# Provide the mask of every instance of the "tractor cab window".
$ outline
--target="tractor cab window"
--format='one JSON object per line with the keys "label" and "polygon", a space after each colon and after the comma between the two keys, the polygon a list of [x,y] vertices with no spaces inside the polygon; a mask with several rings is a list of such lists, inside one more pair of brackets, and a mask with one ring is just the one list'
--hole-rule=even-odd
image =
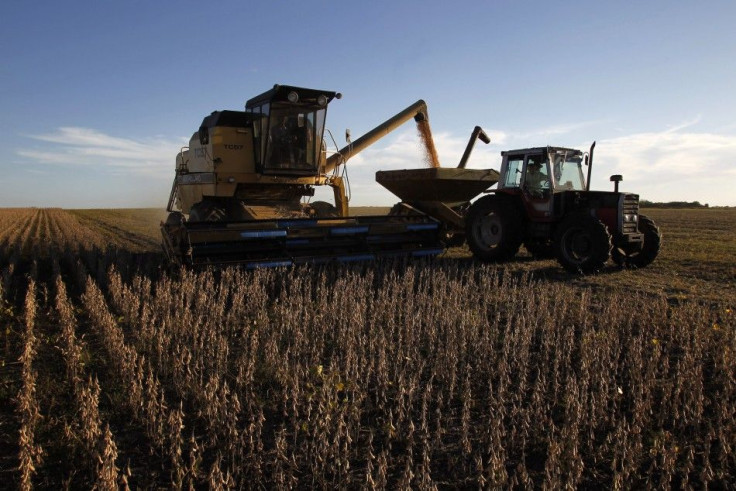
{"label": "tractor cab window", "polygon": [[583,156],[580,152],[562,151],[558,150],[550,152],[550,160],[553,164],[555,185],[554,188],[555,192],[574,190],[585,190],[585,180],[583,172]]}
{"label": "tractor cab window", "polygon": [[523,155],[521,156],[512,156],[508,157],[507,165],[503,187],[506,188],[520,188],[523,164]]}
{"label": "tractor cab window", "polygon": [[549,169],[547,162],[546,155],[531,155],[527,157],[526,172],[524,178],[524,189],[533,196],[538,197],[543,197],[549,193],[550,183]]}

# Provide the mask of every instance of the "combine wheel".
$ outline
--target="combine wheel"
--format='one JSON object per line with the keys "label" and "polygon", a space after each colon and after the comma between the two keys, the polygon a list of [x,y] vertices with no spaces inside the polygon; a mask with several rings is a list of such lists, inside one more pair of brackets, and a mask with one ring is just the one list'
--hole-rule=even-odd
{"label": "combine wheel", "polygon": [[484,262],[491,262],[508,260],[515,256],[522,242],[522,218],[512,203],[493,196],[486,196],[475,202],[470,208],[466,217],[466,240],[475,257]]}
{"label": "combine wheel", "polygon": [[202,201],[192,206],[190,210],[189,219],[192,222],[213,222],[224,221],[226,216],[225,211],[215,203],[211,201]]}
{"label": "combine wheel", "polygon": [[562,221],[555,234],[554,244],[557,258],[560,264],[569,272],[587,274],[599,271],[609,259],[611,251],[611,237],[605,225],[596,218],[584,213],[576,213],[570,215]]}
{"label": "combine wheel", "polygon": [[659,252],[661,244],[661,235],[659,230],[655,223],[649,218],[643,215],[639,215],[638,229],[644,234],[644,241],[642,246],[633,250],[628,250],[621,248],[614,248],[612,252],[612,257],[615,263],[621,267],[630,268],[642,268],[648,266],[657,256]]}
{"label": "combine wheel", "polygon": [[256,218],[250,213],[245,205],[241,200],[234,199],[227,202],[227,205],[224,211],[225,212],[223,220],[232,221],[237,221],[252,220]]}

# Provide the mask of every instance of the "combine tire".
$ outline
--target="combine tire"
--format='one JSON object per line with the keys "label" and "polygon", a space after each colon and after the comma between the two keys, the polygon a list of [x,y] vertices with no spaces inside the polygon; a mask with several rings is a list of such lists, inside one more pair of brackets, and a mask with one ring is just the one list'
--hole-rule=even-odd
{"label": "combine tire", "polygon": [[194,222],[217,222],[225,220],[226,213],[223,209],[213,202],[209,201],[204,201],[197,203],[190,208],[189,221]]}
{"label": "combine tire", "polygon": [[643,215],[639,215],[638,229],[644,234],[644,241],[641,247],[630,251],[620,248],[614,248],[612,252],[612,257],[615,263],[621,267],[626,268],[642,268],[648,266],[657,256],[659,252],[661,244],[661,235],[659,230],[655,223],[649,218]]}
{"label": "combine tire", "polygon": [[599,220],[587,214],[575,213],[564,219],[557,229],[554,240],[555,250],[558,262],[569,272],[587,274],[599,271],[609,259],[611,251],[611,237],[605,225]]}
{"label": "combine tire", "polygon": [[475,202],[470,208],[466,217],[466,240],[475,257],[484,262],[493,262],[509,260],[515,256],[522,243],[522,218],[513,204],[493,196],[486,196]]}

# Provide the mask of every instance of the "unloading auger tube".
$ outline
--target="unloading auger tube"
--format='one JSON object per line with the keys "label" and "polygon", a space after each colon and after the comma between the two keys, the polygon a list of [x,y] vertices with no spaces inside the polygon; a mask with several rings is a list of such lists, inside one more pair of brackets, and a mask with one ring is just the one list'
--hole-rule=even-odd
{"label": "unloading auger tube", "polygon": [[420,99],[416,102],[383,123],[377,126],[353,142],[347,145],[331,156],[326,161],[325,174],[333,171],[337,166],[345,163],[352,157],[398,128],[412,118],[418,123],[428,120],[428,113],[426,101]]}

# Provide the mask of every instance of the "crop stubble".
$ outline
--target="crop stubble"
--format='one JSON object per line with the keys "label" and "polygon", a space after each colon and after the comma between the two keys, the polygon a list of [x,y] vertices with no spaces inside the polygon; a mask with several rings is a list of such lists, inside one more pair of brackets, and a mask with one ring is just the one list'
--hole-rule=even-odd
{"label": "crop stubble", "polygon": [[[476,265],[462,253],[430,263],[387,263],[247,272],[239,270],[170,273],[159,268],[160,255],[147,248],[155,231],[123,211],[34,210],[0,212],[0,266],[3,272],[3,395],[15,402],[2,411],[2,463],[18,486],[154,486],[381,487],[486,486],[552,487],[606,485],[620,488],[733,484],[735,477],[736,327],[733,316],[734,296],[727,284],[733,267],[718,257],[733,250],[733,238],[721,215],[660,214],[666,243],[660,263],[640,272],[609,272],[585,279],[561,274],[551,263],[524,261],[497,267]],[[717,250],[691,266],[686,242],[692,251]],[[693,228],[709,239],[698,244],[684,231]],[[674,280],[691,276],[694,288]],[[120,216],[137,225],[123,230]],[[667,249],[667,238],[684,247]],[[118,222],[100,223],[118,214]]]}

